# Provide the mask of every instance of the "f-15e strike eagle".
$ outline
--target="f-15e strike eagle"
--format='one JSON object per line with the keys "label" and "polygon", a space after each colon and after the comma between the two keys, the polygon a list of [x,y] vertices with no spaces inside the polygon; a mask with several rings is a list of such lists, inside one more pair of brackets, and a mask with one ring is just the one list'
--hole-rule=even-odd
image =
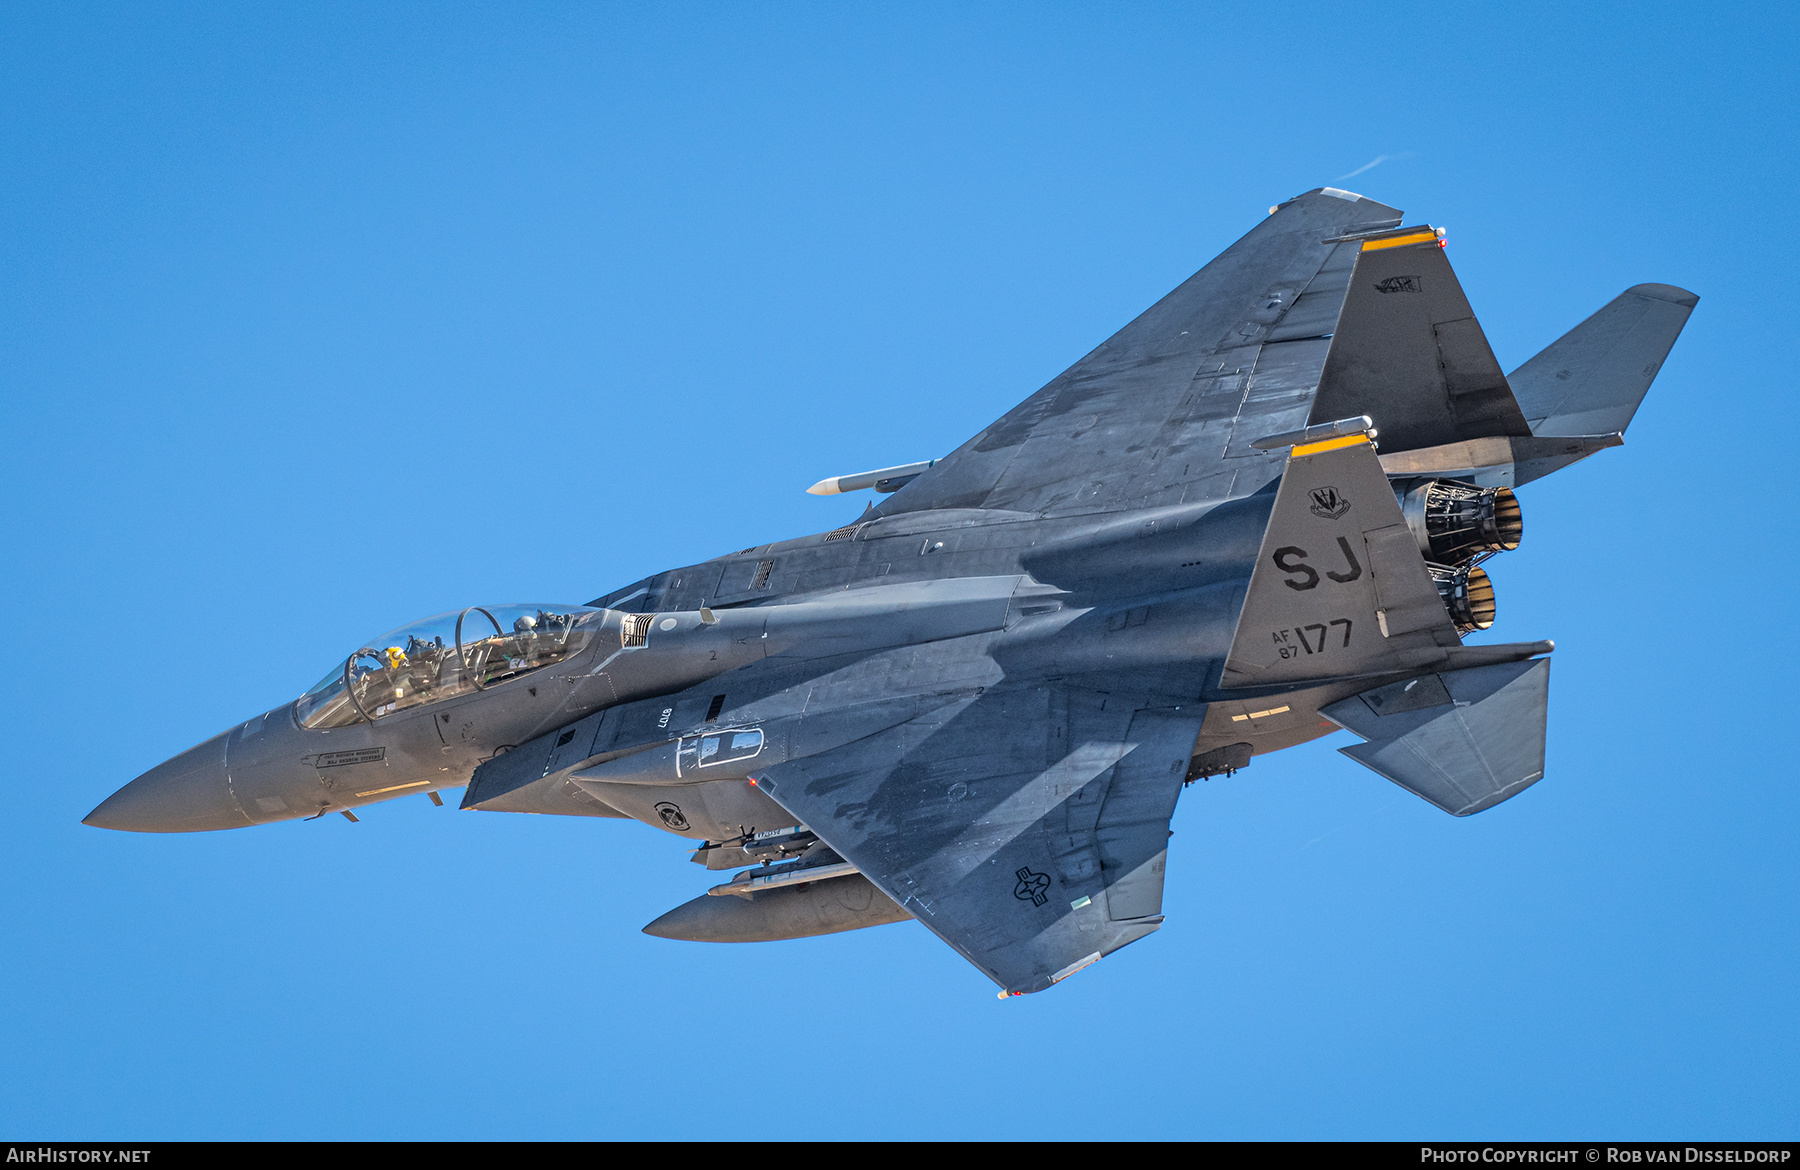
{"label": "f-15e strike eagle", "polygon": [[479,605],[407,626],[358,648],[299,699],[224,732],[128,783],[85,819],[92,826],[154,832],[212,830],[342,812],[395,797],[466,785],[462,808],[631,819],[698,843],[692,860],[737,874],[645,927],[652,935],[714,942],[796,938],[915,918],[1012,995],[1042,990],[1160,926],[1169,819],[1184,785],[1344,727],[1363,739],[1342,753],[1454,816],[1482,812],[1543,776],[1550,641],[1463,645],[1495,620],[1494,590],[1480,562],[1521,540],[1516,488],[1618,443],[1698,298],[1665,283],[1632,286],[1508,377],[1501,372],[1431,226],[1404,226],[1396,208],[1327,187],[1295,197],[1125,328],[946,458],[815,484],[815,493],[874,488],[889,494],[855,524],[666,571],[582,605]]}

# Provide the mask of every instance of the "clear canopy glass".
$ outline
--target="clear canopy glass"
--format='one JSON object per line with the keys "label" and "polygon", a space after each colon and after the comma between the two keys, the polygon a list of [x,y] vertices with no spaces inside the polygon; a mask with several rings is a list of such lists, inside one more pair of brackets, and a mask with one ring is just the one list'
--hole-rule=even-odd
{"label": "clear canopy glass", "polygon": [[398,629],[361,647],[300,699],[296,713],[303,727],[332,728],[385,717],[401,711],[500,684],[570,657],[588,645],[605,613],[588,607],[516,604],[474,607],[429,618]]}

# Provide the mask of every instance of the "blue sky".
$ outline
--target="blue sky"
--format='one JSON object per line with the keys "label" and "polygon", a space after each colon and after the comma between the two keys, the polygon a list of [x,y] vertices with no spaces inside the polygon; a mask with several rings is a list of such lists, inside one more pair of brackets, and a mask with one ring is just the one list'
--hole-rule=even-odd
{"label": "blue sky", "polygon": [[[1795,16],[1783,5],[1292,5],[1269,6],[9,5],[0,10],[0,431],[5,440],[5,814],[0,829],[0,1133],[22,1137],[633,1137],[764,1141],[816,1137],[1795,1137],[1800,1095],[1795,769],[1789,750],[1795,521],[1787,437],[1795,362]],[[1343,733],[1187,791],[1175,817],[1165,929],[1046,994],[1000,1003],[984,978],[914,924],[750,948],[668,943],[638,928],[708,883],[671,838],[627,823],[460,813],[413,798],[317,823],[168,838],[86,829],[79,819],[127,778],[235,721],[292,698],[373,632],[478,601],[584,600],[652,571],[846,522],[863,502],[803,494],[821,476],[942,455],[1022,399],[1299,191],[1335,183],[1448,228],[1449,254],[1504,366],[1512,368],[1631,283],[1665,280],[1704,297],[1623,447],[1525,489],[1526,544],[1494,563],[1502,640],[1556,638],[1547,779],[1497,810],[1455,821],[1334,753]]]}

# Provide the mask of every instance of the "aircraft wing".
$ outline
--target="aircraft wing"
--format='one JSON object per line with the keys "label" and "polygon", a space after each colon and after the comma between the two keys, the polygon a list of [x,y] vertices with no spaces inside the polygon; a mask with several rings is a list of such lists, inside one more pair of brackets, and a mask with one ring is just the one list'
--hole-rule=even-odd
{"label": "aircraft wing", "polygon": [[1222,497],[1245,465],[1263,466],[1270,457],[1249,445],[1258,438],[1305,425],[1361,245],[1335,238],[1393,228],[1401,219],[1396,208],[1327,187],[1286,201],[1233,246],[1038,392],[876,507],[877,516],[939,507],[1005,509],[1047,516],[1103,512]]}
{"label": "aircraft wing", "polygon": [[1203,705],[1155,707],[1126,696],[1049,686],[1030,688],[989,688],[837,749],[776,766],[756,778],[759,785],[891,898],[1011,994],[1039,991],[1159,927],[1168,826],[1204,712]]}

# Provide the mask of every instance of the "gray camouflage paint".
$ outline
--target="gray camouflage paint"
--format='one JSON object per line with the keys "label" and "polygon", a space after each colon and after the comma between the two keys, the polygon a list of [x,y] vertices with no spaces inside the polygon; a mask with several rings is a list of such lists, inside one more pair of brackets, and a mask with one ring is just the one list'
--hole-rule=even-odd
{"label": "gray camouflage paint", "polygon": [[[751,894],[742,875],[646,928],[671,937],[718,940],[794,937],[915,917],[1011,994],[1040,990],[1159,926],[1169,820],[1183,784],[1346,726],[1368,740],[1344,752],[1451,813],[1479,812],[1542,776],[1549,643],[1463,647],[1401,517],[1389,478],[1450,477],[1511,486],[1616,443],[1698,298],[1670,285],[1637,285],[1516,372],[1508,385],[1430,229],[1400,231],[1397,209],[1325,188],[1288,200],[1222,255],[1030,398],[845,527],[660,573],[599,598],[599,634],[574,656],[486,690],[325,731],[301,728],[290,703],[134,779],[86,818],[103,827],[163,832],[224,828],[353,810],[382,799],[466,785],[463,808],[633,819],[703,845],[694,859],[716,869],[751,864],[771,889]],[[1293,451],[1256,449],[1256,439],[1361,415],[1374,418],[1380,451],[1346,423],[1346,438]]]}

